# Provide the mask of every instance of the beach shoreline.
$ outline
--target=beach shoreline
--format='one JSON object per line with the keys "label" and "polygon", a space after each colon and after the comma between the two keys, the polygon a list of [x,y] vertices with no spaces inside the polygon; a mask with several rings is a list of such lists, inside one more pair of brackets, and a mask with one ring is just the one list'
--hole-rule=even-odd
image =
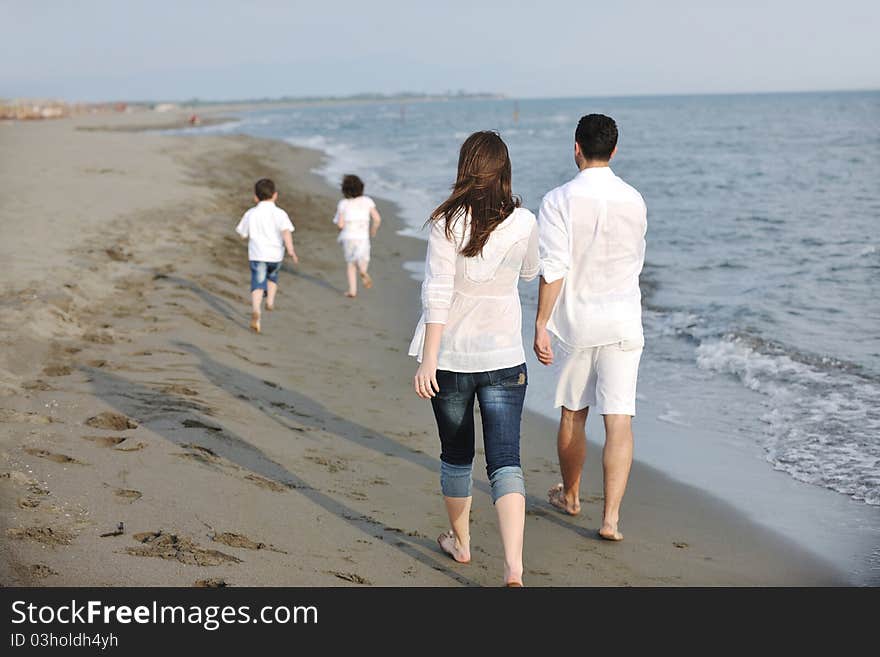
{"label": "beach shoreline", "polygon": [[[314,173],[322,154],[279,142],[240,136],[167,136],[127,130],[169,118],[137,114],[0,127],[6,162],[17,161],[17,175],[0,177],[11,189],[2,189],[3,257],[12,263],[0,284],[3,302],[4,378],[0,401],[0,515],[2,519],[3,585],[188,585],[224,582],[230,585],[497,585],[501,567],[500,548],[479,449],[473,525],[474,565],[458,566],[440,555],[433,538],[447,527],[438,488],[438,444],[429,405],[418,400],[408,386],[414,366],[405,351],[418,315],[418,285],[403,271],[402,263],[423,258],[424,242],[400,235],[394,206],[377,198],[386,224],[373,248],[374,289],[349,302],[342,297],[343,268],[331,222],[337,193]],[[624,544],[615,545],[594,538],[601,515],[601,480],[595,448],[588,457],[583,512],[578,519],[563,518],[547,505],[543,492],[557,481],[554,425],[544,417],[526,412],[523,428],[523,461],[529,493],[525,551],[526,585],[844,585],[846,577],[829,564],[751,522],[727,504],[636,462],[623,511]],[[280,205],[292,215],[301,266],[283,271],[278,310],[264,318],[264,335],[247,332],[246,255],[231,230],[250,201],[250,184],[264,174],[277,179]],[[22,236],[7,228],[23,208],[37,209],[34,229]],[[66,247],[47,256],[39,248],[51,236]],[[45,175],[64,181],[58,190],[44,185]],[[135,428],[101,412],[135,420]],[[53,161],[48,173],[38,155]]]}

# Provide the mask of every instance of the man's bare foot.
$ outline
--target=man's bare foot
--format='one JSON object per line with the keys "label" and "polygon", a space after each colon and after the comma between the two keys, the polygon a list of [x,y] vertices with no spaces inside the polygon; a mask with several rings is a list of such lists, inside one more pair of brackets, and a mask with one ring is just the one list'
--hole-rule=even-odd
{"label": "man's bare foot", "polygon": [[267,311],[271,311],[270,312],[275,310],[275,306],[274,304],[270,304],[267,302],[265,307]]}
{"label": "man's bare foot", "polygon": [[354,298],[357,296],[356,293],[350,292],[351,291],[346,291],[344,294],[344,296],[350,298]]}
{"label": "man's bare foot", "polygon": [[261,333],[261,320],[260,313],[253,312],[251,318],[250,327],[253,331],[257,333]]}
{"label": "man's bare foot", "polygon": [[569,515],[575,516],[580,513],[580,503],[578,499],[570,501],[565,494],[563,483],[559,483],[548,491],[548,500],[551,505]]}
{"label": "man's bare foot", "polygon": [[371,276],[366,272],[360,272],[360,276],[365,289],[369,289],[373,287],[373,282]]}
{"label": "man's bare foot", "polygon": [[616,542],[622,541],[624,537],[619,531],[616,523],[611,523],[606,521],[598,531],[598,535],[605,540]]}
{"label": "man's bare foot", "polygon": [[451,530],[439,536],[437,541],[442,551],[449,555],[452,559],[459,563],[466,564],[470,563],[471,558],[469,546],[462,546]]}

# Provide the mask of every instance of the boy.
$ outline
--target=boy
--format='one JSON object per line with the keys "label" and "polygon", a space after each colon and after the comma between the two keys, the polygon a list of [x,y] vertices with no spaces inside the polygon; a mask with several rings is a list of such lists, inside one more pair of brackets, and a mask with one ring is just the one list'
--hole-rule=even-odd
{"label": "boy", "polygon": [[250,263],[252,315],[250,328],[259,334],[261,330],[261,313],[263,296],[266,295],[266,307],[268,311],[274,310],[275,297],[278,289],[277,281],[285,250],[296,265],[299,261],[293,245],[292,236],[294,228],[287,213],[275,205],[278,195],[273,181],[269,179],[261,179],[255,184],[254,199],[257,205],[245,212],[235,231],[244,239],[248,239],[248,254]]}

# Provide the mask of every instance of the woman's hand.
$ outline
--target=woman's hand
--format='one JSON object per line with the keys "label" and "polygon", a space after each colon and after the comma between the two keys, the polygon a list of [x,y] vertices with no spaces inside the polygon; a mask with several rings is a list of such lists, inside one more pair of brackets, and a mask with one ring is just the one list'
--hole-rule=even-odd
{"label": "woman's hand", "polygon": [[436,377],[437,365],[436,360],[427,360],[423,359],[414,377],[414,388],[417,395],[423,399],[429,399],[435,396],[440,390]]}

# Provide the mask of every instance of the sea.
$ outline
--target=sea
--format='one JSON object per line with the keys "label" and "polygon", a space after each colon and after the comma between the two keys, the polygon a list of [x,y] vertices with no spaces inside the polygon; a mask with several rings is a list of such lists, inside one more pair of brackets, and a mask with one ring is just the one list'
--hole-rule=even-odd
{"label": "sea", "polygon": [[[317,172],[336,186],[344,173],[356,173],[366,182],[366,193],[394,201],[406,226],[402,232],[424,238],[422,226],[454,182],[459,145],[473,130],[498,130],[511,151],[514,191],[536,213],[544,193],[574,176],[573,133],[579,116],[596,111],[615,117],[621,134],[612,169],[641,192],[648,206],[647,256],[642,281],[646,345],[641,366],[636,423],[636,458],[674,478],[719,497],[753,519],[834,564],[852,584],[880,584],[880,92],[824,93],[353,103],[271,108],[239,113],[236,122],[202,128],[202,132],[251,134],[324,151],[326,156]],[[553,417],[551,376],[530,359],[529,408]],[[536,285],[522,286],[525,344],[530,345]],[[601,444],[602,426],[591,417],[589,437]],[[422,264],[406,263],[407,272],[418,278]]]}

